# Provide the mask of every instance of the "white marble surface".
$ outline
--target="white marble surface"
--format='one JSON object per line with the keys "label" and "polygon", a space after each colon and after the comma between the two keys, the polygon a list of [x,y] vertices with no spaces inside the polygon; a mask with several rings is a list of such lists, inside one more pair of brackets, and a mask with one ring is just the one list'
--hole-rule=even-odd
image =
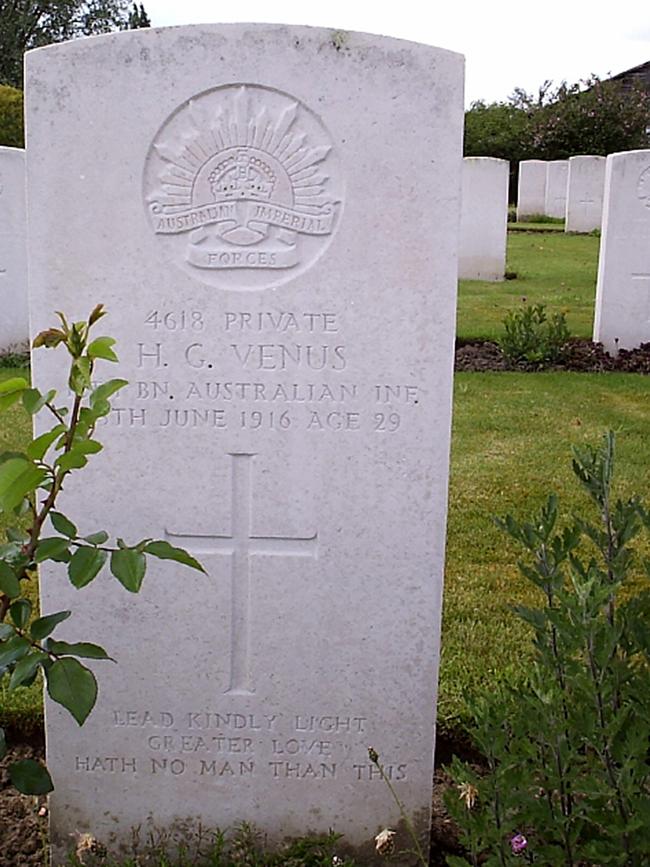
{"label": "white marble surface", "polygon": [[25,183],[25,153],[22,149],[0,146],[0,355],[11,351],[23,351],[28,347],[29,332],[27,302]]}
{"label": "white marble surface", "polygon": [[459,261],[459,275],[460,279],[499,281],[504,279],[506,255],[509,161],[487,157],[467,157],[463,159]]}
{"label": "white marble surface", "polygon": [[606,160],[604,156],[588,155],[580,155],[569,158],[565,232],[588,233],[601,227]]}
{"label": "white marble surface", "polygon": [[611,154],[607,157],[602,228],[597,284],[594,329],[594,340],[602,342],[607,350],[615,354],[621,348],[630,349],[650,340],[650,149]]}
{"label": "white marble surface", "polygon": [[[62,709],[47,708],[48,759],[57,786],[51,811],[57,858],[71,830],[90,831],[115,846],[150,816],[163,828],[190,815],[213,827],[252,821],[273,841],[290,834],[337,829],[365,860],[373,857],[372,837],[384,826],[399,827],[400,818],[389,792],[368,761],[367,746],[378,749],[401,799],[424,834],[429,821],[447,492],[463,112],[461,56],[440,49],[363,34],[276,25],[211,25],[124,33],[40,49],[28,55],[27,78],[32,314],[36,330],[51,322],[54,308],[78,318],[103,301],[111,312],[101,329],[117,336],[121,365],[104,372],[130,380],[100,438],[107,444],[80,486],[68,485],[64,507],[88,531],[104,527],[136,539],[167,536],[203,559],[209,578],[167,563],[153,567],[137,599],[105,575],[81,593],[69,587],[62,567],[48,568],[43,593],[45,611],[71,604],[76,613],[60,637],[93,638],[107,647],[119,664],[97,664],[99,703],[82,730]],[[34,373],[39,384],[53,376],[54,353],[37,353]]]}
{"label": "white marble surface", "polygon": [[552,160],[547,163],[547,174],[545,196],[545,208],[544,213],[548,216],[556,218],[564,219],[566,214],[567,189],[568,171],[568,160]]}
{"label": "white marble surface", "polygon": [[523,221],[534,215],[540,215],[545,213],[545,204],[547,169],[547,162],[542,160],[526,160],[519,163],[517,215],[517,221]]}

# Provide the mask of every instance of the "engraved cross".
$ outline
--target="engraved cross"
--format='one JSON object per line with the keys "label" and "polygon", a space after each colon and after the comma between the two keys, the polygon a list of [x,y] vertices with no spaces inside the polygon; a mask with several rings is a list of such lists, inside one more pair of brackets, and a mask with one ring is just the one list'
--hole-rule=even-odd
{"label": "engraved cross", "polygon": [[232,453],[231,502],[231,534],[225,535],[175,533],[165,530],[165,537],[174,543],[189,549],[196,555],[224,554],[230,556],[231,594],[231,650],[229,694],[250,695],[254,693],[250,648],[251,644],[250,625],[251,595],[251,555],[272,555],[290,557],[307,557],[318,558],[317,533],[305,537],[273,536],[260,536],[251,534],[253,497],[252,486],[252,471],[254,454]]}

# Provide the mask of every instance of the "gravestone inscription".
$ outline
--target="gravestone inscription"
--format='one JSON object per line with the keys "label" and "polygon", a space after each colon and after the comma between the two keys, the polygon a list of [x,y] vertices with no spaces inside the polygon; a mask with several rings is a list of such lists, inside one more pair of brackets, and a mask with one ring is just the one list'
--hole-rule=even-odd
{"label": "gravestone inscription", "polygon": [[26,216],[25,209],[25,154],[22,149],[0,146],[0,355],[10,352],[26,351],[29,338],[27,288]]}
{"label": "gravestone inscription", "polygon": [[[462,130],[462,57],[439,49],[363,34],[276,25],[212,25],[111,35],[35,50],[27,60],[32,256],[30,296],[34,329],[48,326],[55,308],[80,319],[98,301],[107,305],[106,329],[119,339],[120,366],[105,373],[130,380],[98,436],[107,446],[88,469],[84,488],[67,485],[63,510],[82,519],[84,530],[130,526],[131,538],[160,537],[188,548],[205,564],[209,578],[166,563],[150,572],[139,597],[130,599],[115,581],[99,577],[80,595],[67,584],[64,567],[43,570],[43,608],[73,607],[67,639],[95,636],[119,663],[95,666],[101,689],[97,706],[81,730],[60,708],[47,706],[48,758],[56,786],[50,810],[56,859],[62,862],[71,831],[90,831],[114,849],[127,842],[135,825],[170,827],[190,816],[214,828],[253,821],[272,843],[290,835],[336,828],[367,859],[374,857],[372,838],[383,826],[399,826],[400,817],[366,750],[373,745],[420,832],[426,837],[430,808],[450,424]],[[35,379],[42,384],[56,376],[54,353],[35,354]]]}

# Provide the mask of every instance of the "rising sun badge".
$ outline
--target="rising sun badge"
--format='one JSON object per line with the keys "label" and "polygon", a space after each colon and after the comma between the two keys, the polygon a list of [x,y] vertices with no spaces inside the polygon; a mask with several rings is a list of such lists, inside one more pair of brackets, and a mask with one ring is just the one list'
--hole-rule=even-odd
{"label": "rising sun badge", "polygon": [[276,90],[254,85],[230,85],[207,91],[188,101],[169,117],[157,133],[147,157],[144,176],[144,197],[152,230],[179,266],[203,282],[230,289],[259,289],[283,283],[305,270],[319,258],[333,237],[342,207],[342,178],[331,139],[319,118],[294,98]]}

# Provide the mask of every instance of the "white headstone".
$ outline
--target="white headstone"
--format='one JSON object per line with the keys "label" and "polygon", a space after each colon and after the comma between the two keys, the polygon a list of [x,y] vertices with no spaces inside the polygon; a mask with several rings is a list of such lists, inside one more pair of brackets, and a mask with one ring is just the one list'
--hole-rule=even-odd
{"label": "white headstone", "polygon": [[568,160],[555,160],[547,162],[547,174],[545,198],[545,207],[544,212],[547,216],[564,219],[566,211],[568,168]]}
{"label": "white headstone", "polygon": [[594,331],[594,340],[601,342],[608,351],[615,353],[621,348],[630,349],[650,340],[650,149],[611,154],[607,157],[602,228],[597,285]]}
{"label": "white headstone", "polygon": [[9,352],[27,350],[29,335],[27,293],[27,272],[25,193],[25,152],[21,149],[0,146],[0,355]]}
{"label": "white headstone", "polygon": [[540,160],[528,160],[519,162],[517,220],[524,221],[532,215],[541,215],[545,213],[545,204],[547,169],[547,162]]}
{"label": "white headstone", "polygon": [[[104,528],[138,539],[164,537],[196,553],[209,571],[209,578],[168,563],[153,566],[137,599],[106,575],[79,594],[67,582],[64,565],[48,569],[43,584],[44,610],[69,606],[76,611],[60,638],[95,637],[119,663],[95,665],[101,688],[97,707],[82,729],[58,706],[47,707],[48,759],[56,785],[51,812],[56,857],[61,859],[71,831],[90,831],[113,847],[151,816],[159,829],[191,816],[214,828],[250,820],[271,840],[334,827],[367,859],[373,859],[373,837],[384,826],[399,827],[400,815],[367,755],[368,745],[380,752],[396,789],[426,842],[430,806],[448,469],[462,132],[462,57],[439,49],[365,34],[286,26],[241,24],[135,31],[39,49],[28,56],[27,90],[31,253],[30,296],[35,330],[51,324],[54,308],[80,319],[99,301],[111,311],[103,331],[117,336],[121,362],[104,373],[130,380],[100,436],[106,446],[79,485],[68,484],[63,509],[87,531]],[[36,381],[52,379],[55,352],[35,354]]]}
{"label": "white headstone", "polygon": [[466,157],[463,161],[462,178],[459,262],[459,277],[463,279],[497,281],[504,279],[506,253],[509,165],[508,161],[486,157]]}
{"label": "white headstone", "polygon": [[579,155],[569,158],[569,165],[567,187],[566,221],[565,232],[588,233],[601,227],[606,159],[602,156]]}

